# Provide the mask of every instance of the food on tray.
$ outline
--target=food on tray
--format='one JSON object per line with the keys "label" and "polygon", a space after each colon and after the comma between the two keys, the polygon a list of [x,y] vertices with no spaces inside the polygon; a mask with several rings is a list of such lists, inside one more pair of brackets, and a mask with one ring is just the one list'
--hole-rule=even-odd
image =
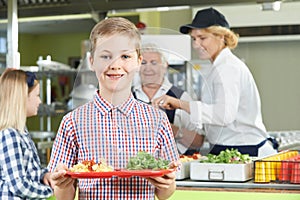
{"label": "food on tray", "polygon": [[251,162],[251,157],[250,159],[249,154],[242,154],[236,149],[230,149],[232,150],[227,149],[223,151],[221,151],[219,155],[208,154],[206,157],[208,158],[200,160],[201,163],[223,163],[236,164],[240,164],[247,163]]}
{"label": "food on tray", "polygon": [[180,155],[180,160],[182,163],[185,162],[189,162],[195,160],[199,160],[201,158],[201,154],[199,153],[195,153],[192,155]]}
{"label": "food on tray", "polygon": [[159,158],[157,159],[150,154],[146,152],[142,151],[139,151],[135,157],[131,157],[129,160],[126,168],[130,170],[136,170],[151,169],[155,170],[164,169],[168,169],[168,164],[169,166],[170,161]]}
{"label": "food on tray", "polygon": [[72,167],[71,167],[69,171],[74,172],[107,172],[115,170],[110,166],[103,160],[99,163],[97,163],[93,160],[86,160],[82,162],[77,164]]}

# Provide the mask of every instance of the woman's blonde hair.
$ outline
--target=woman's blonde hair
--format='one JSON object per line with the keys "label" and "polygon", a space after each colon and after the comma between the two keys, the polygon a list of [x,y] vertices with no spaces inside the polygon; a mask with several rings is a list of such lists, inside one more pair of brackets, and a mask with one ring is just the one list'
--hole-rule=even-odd
{"label": "woman's blonde hair", "polygon": [[97,24],[94,27],[91,32],[90,37],[91,46],[90,53],[91,51],[91,56],[95,56],[94,55],[97,39],[100,37],[106,36],[110,36],[116,34],[120,34],[125,35],[129,37],[133,40],[135,41],[136,50],[139,57],[140,56],[141,40],[141,36],[139,31],[133,23],[126,19],[121,17],[111,17],[113,18],[108,18],[101,21]]}
{"label": "woman's blonde hair", "polygon": [[235,49],[238,44],[239,35],[231,30],[227,28],[220,26],[210,26],[210,27],[203,29],[206,31],[215,35],[222,36],[224,36],[224,41],[225,47],[228,47],[230,49]]}
{"label": "woman's blonde hair", "polygon": [[13,128],[23,133],[26,125],[27,104],[28,94],[38,85],[38,81],[36,80],[33,81],[33,85],[29,88],[27,81],[27,76],[25,72],[21,70],[8,69],[3,72],[0,78],[0,130],[8,128]]}

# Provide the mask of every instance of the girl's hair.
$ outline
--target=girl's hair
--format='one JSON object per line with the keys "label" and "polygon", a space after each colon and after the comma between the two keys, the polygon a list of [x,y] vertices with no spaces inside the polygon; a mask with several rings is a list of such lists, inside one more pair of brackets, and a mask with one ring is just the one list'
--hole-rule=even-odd
{"label": "girl's hair", "polygon": [[38,85],[38,81],[33,77],[29,77],[24,71],[20,70],[10,69],[6,69],[3,73],[0,78],[0,130],[8,128],[13,128],[19,131],[23,133],[26,125],[27,103],[28,94]]}
{"label": "girl's hair", "polygon": [[141,40],[141,36],[139,31],[133,23],[126,19],[121,17],[111,17],[113,18],[108,18],[101,21],[97,24],[96,24],[92,30],[90,35],[91,49],[91,56],[93,56],[95,50],[97,39],[100,37],[106,36],[110,36],[116,34],[125,35],[129,37],[133,40],[135,41],[136,50],[139,57],[140,56]]}
{"label": "girl's hair", "polygon": [[238,43],[239,35],[231,30],[227,28],[219,26],[211,26],[207,28],[205,28],[205,32],[206,31],[215,35],[224,36],[224,42],[225,46],[229,48],[230,49],[235,49]]}

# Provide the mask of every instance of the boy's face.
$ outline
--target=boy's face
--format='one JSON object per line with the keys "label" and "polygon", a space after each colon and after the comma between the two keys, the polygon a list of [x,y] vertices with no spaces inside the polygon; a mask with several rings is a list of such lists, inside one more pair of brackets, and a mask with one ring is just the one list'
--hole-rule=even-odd
{"label": "boy's face", "polygon": [[131,87],[131,83],[134,77],[135,73],[139,68],[141,64],[142,57],[138,57],[135,44],[137,42],[126,36],[116,34],[111,36],[104,36],[97,39],[97,40],[93,57],[91,57],[91,62],[92,68],[95,72],[98,79],[99,83],[100,90],[104,90],[110,92],[118,92],[130,89]]}

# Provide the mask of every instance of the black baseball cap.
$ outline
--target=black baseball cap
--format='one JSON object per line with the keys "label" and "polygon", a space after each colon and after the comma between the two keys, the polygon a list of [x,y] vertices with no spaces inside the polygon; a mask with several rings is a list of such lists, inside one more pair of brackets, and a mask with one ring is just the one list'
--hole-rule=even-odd
{"label": "black baseball cap", "polygon": [[195,28],[206,28],[214,25],[218,25],[229,29],[230,27],[226,19],[225,20],[225,16],[218,11],[213,8],[209,8],[207,9],[199,10],[196,15],[191,24],[187,24],[180,27],[180,32],[184,34],[190,33],[189,32],[189,30]]}

